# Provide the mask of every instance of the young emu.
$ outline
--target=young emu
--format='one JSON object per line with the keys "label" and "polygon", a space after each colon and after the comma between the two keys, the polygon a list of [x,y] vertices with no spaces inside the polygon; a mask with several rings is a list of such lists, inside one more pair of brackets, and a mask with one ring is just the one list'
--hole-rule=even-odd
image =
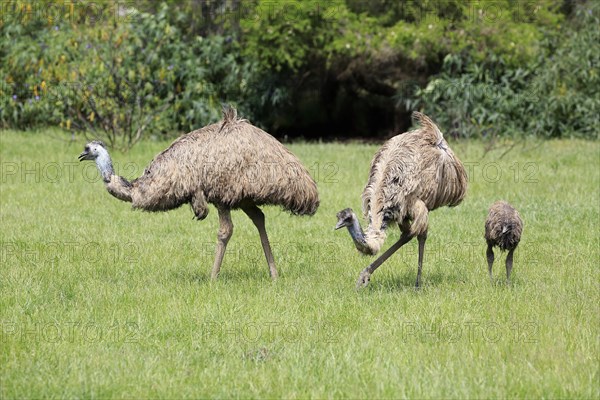
{"label": "young emu", "polygon": [[488,246],[487,251],[487,257],[490,280],[492,280],[492,269],[494,258],[493,247],[498,246],[501,251],[509,250],[506,259],[507,282],[510,283],[510,275],[513,264],[513,253],[519,243],[523,228],[523,223],[516,209],[508,203],[504,201],[497,201],[490,207],[488,216],[485,225],[485,238]]}

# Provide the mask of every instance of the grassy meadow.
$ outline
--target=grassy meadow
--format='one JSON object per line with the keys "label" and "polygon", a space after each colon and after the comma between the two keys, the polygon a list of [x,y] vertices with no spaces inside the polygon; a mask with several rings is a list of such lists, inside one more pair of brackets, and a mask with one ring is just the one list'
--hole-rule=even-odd
{"label": "grassy meadow", "polygon": [[[599,309],[600,143],[581,141],[524,141],[508,151],[502,146],[487,152],[481,142],[449,142],[470,173],[468,194],[461,206],[432,211],[420,291],[414,289],[417,269],[417,241],[412,241],[374,272],[369,287],[355,291],[356,278],[371,259],[357,253],[346,231],[334,231],[335,213],[346,206],[360,211],[360,195],[368,174],[370,160],[378,146],[355,143],[289,144],[318,182],[322,203],[315,217],[293,217],[273,207],[265,208],[267,227],[281,279],[271,282],[256,229],[241,210],[231,213],[235,227],[217,282],[209,281],[219,220],[213,206],[205,221],[194,221],[188,205],[167,213],[143,213],[107,194],[93,164],[76,161],[85,141],[67,142],[58,132],[32,133],[5,131],[0,134],[1,187],[0,192],[1,239],[0,298],[0,398],[403,398],[599,398]],[[497,254],[493,284],[488,280],[483,227],[489,205],[500,198],[509,201],[521,212],[525,225],[522,241],[516,252],[511,286],[505,283],[504,255]],[[139,176],[148,162],[168,143],[143,142],[128,153],[112,153],[117,172],[129,178]],[[389,232],[386,248],[400,237],[397,228]]]}

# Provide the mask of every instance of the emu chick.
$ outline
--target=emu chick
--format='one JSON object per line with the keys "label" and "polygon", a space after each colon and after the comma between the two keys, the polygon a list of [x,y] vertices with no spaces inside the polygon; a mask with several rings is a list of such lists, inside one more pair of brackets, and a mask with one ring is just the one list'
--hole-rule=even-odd
{"label": "emu chick", "polygon": [[490,278],[492,280],[492,267],[494,260],[493,246],[499,247],[501,251],[508,251],[506,259],[507,282],[510,282],[510,275],[513,263],[513,253],[520,241],[523,228],[523,222],[517,210],[508,203],[504,201],[497,201],[490,207],[488,216],[485,225],[485,238],[488,246],[486,256],[487,254],[488,267]]}

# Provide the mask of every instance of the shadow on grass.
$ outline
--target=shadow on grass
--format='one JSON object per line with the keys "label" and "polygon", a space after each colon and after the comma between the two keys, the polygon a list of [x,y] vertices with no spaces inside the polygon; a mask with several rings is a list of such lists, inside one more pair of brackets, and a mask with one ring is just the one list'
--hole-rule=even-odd
{"label": "shadow on grass", "polygon": [[395,292],[404,291],[420,291],[425,290],[429,287],[441,286],[449,283],[458,285],[465,284],[467,281],[465,277],[457,273],[433,271],[427,273],[423,270],[421,278],[421,286],[418,290],[415,286],[417,270],[413,271],[406,271],[401,274],[383,274],[377,277],[376,273],[372,275],[369,286],[365,289],[391,291]]}
{"label": "shadow on grass", "polygon": [[185,270],[180,270],[171,271],[169,279],[173,279],[177,281],[188,283],[196,283],[205,284],[210,282],[210,271],[196,270]]}
{"label": "shadow on grass", "polygon": [[506,276],[494,276],[491,281],[489,277],[485,280],[486,284],[491,286],[495,288],[501,288],[514,289],[523,283],[513,275],[511,277],[510,282],[507,281]]}
{"label": "shadow on grass", "polygon": [[[248,282],[271,283],[272,281],[267,267],[265,265],[264,268],[259,268],[253,269],[249,268],[239,269],[230,269],[221,268],[217,282],[228,283],[239,283]],[[172,272],[171,275],[175,280],[183,282],[205,285],[214,282],[211,278],[211,271],[210,267],[194,270],[177,270]],[[285,278],[285,274],[280,271],[279,279]]]}

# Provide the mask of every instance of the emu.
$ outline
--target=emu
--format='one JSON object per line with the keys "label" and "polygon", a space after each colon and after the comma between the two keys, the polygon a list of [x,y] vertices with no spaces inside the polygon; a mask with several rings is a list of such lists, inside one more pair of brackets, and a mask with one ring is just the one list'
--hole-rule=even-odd
{"label": "emu", "polygon": [[384,144],[375,155],[372,161],[368,182],[362,194],[362,205],[364,216],[369,222],[366,232],[362,229],[357,217],[351,208],[344,209],[337,214],[338,221],[335,229],[346,227],[357,249],[363,254],[374,255],[379,252],[386,238],[386,229],[394,223],[399,226],[401,233],[400,239],[361,272],[356,287],[362,287],[368,285],[372,273],[395,252],[414,237],[418,239],[418,268],[416,287],[420,287],[424,248],[428,230],[428,212],[443,206],[456,206],[463,200],[467,189],[467,176],[463,165],[449,147],[437,125],[427,116],[416,111],[412,116],[422,125],[418,129],[393,137]]}
{"label": "emu", "polygon": [[257,228],[272,280],[278,276],[265,226],[265,217],[259,206],[266,205],[278,205],[295,215],[314,215],[319,205],[319,198],[316,184],[306,169],[296,157],[272,136],[243,119],[238,119],[236,109],[228,108],[223,110],[223,120],[179,137],[170,146],[155,157],[140,177],[130,182],[123,177],[115,175],[110,155],[105,145],[99,141],[89,142],[79,156],[79,160],[94,160],[104,181],[107,191],[113,196],[123,201],[131,202],[133,208],[148,211],[165,211],[177,208],[184,204],[190,204],[196,220],[203,220],[208,214],[208,203],[215,205],[218,211],[220,226],[218,231],[215,257],[211,275],[212,279],[217,279],[226,248],[233,233],[233,223],[229,211],[239,209],[244,211]]}
{"label": "emu", "polygon": [[507,283],[510,283],[510,276],[513,265],[513,254],[520,241],[523,228],[523,222],[517,210],[511,206],[508,202],[500,200],[494,203],[490,208],[485,224],[485,239],[487,243],[487,257],[490,280],[493,281],[492,270],[494,259],[493,247],[496,246],[502,251],[508,250],[505,263],[506,263]]}

